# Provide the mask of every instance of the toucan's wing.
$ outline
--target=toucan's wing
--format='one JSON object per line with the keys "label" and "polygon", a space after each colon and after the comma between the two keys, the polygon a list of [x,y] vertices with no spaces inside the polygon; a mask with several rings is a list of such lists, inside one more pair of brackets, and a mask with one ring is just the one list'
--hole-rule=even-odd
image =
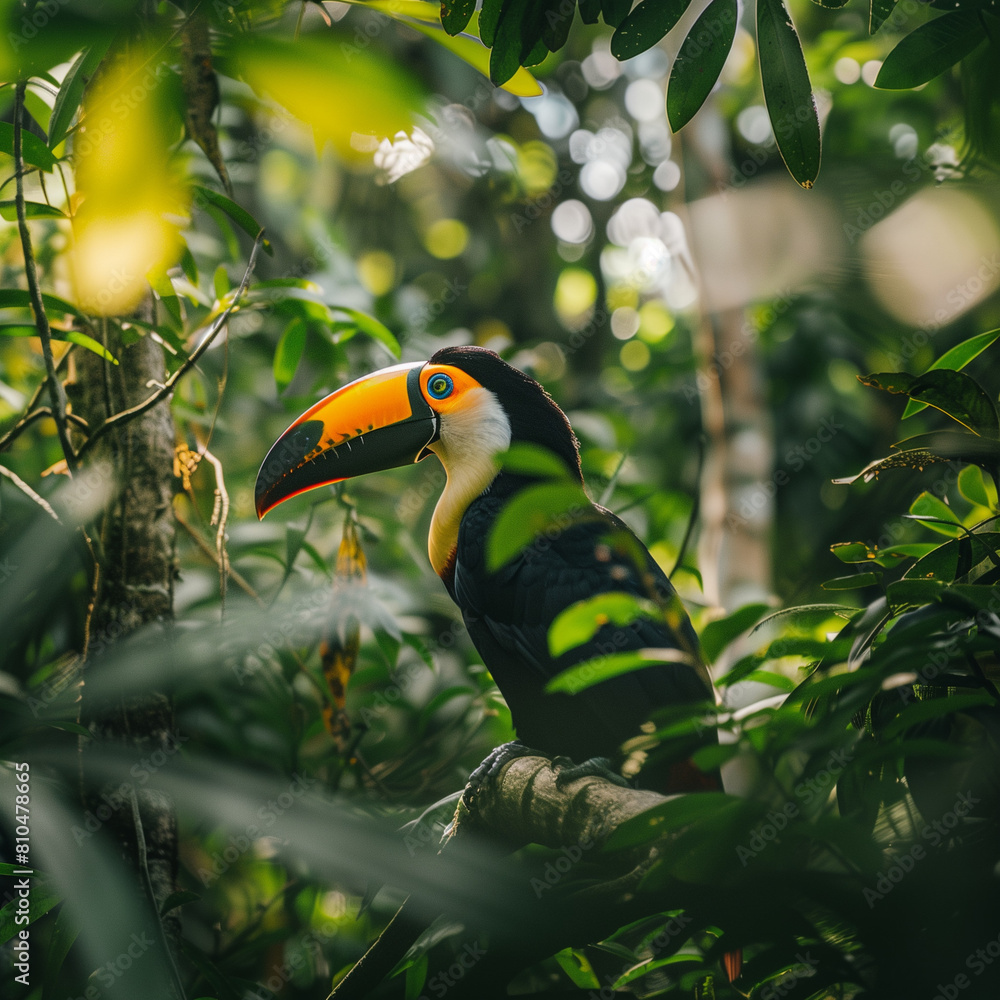
{"label": "toucan's wing", "polygon": [[[487,494],[471,505],[462,522],[452,587],[472,638],[510,706],[519,738],[540,749],[577,757],[610,754],[659,708],[713,699],[711,684],[697,654],[697,639],[686,616],[680,615],[676,629],[661,619],[642,617],[624,626],[603,625],[590,640],[554,659],[549,653],[548,632],[560,612],[583,599],[610,592],[626,592],[645,599],[675,597],[672,586],[642,544],[618,518],[594,505],[558,532],[542,536],[496,572],[490,572],[485,562],[486,541],[503,501]],[[613,654],[649,648],[672,648],[688,654],[688,662],[663,662],[604,681],[571,697],[542,697],[546,682],[566,668]]]}

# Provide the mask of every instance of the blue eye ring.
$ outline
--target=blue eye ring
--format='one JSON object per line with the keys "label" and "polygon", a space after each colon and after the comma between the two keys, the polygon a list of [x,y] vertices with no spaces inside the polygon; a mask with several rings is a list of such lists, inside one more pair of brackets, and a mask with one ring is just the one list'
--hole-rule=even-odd
{"label": "blue eye ring", "polygon": [[446,374],[440,372],[433,375],[428,379],[427,386],[427,392],[433,399],[440,400],[447,398],[454,391],[454,383],[451,377]]}

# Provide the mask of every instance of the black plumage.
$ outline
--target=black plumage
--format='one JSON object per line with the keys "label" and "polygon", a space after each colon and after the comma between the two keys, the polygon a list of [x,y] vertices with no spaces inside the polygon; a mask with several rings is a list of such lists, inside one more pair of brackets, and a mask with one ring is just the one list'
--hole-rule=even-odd
{"label": "black plumage", "polygon": [[[674,588],[645,547],[618,516],[595,504],[582,504],[561,522],[558,530],[545,533],[497,571],[491,573],[486,560],[486,543],[505,504],[538,480],[502,469],[486,490],[469,505],[461,520],[455,554],[444,582],[462,612],[469,634],[509,705],[519,741],[547,754],[568,756],[579,762],[592,757],[607,757],[620,764],[622,742],[640,734],[640,728],[660,710],[715,699],[708,674],[698,660],[698,641],[689,620],[682,612],[675,630],[664,620],[642,617],[625,626],[606,624],[589,641],[554,659],[549,653],[548,632],[559,613],[584,598],[611,592],[624,592],[665,606],[675,598]],[[562,459],[574,480],[582,484],[578,445],[565,415],[538,383],[491,353],[473,348],[449,348],[436,353],[431,363],[458,366],[495,394],[510,420],[512,441],[540,444]],[[689,655],[691,662],[663,662],[617,676],[575,694],[545,693],[545,684],[563,669],[607,655],[649,648],[673,648]],[[715,775],[703,775],[685,761],[693,748],[716,741],[715,729],[707,728],[641,770],[640,784],[663,792],[702,787],[718,787]]]}

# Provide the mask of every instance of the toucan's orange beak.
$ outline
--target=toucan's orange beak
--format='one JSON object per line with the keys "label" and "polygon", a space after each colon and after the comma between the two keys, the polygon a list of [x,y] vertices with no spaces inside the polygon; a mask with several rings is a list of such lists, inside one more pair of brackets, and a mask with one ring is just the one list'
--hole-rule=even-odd
{"label": "toucan's orange beak", "polygon": [[410,464],[428,456],[428,446],[438,438],[440,420],[420,393],[419,376],[426,363],[419,362],[394,366],[360,378],[321,400],[298,418],[271,447],[259,471],[255,489],[255,507],[260,518],[279,503],[312,488],[335,483],[351,477]]}

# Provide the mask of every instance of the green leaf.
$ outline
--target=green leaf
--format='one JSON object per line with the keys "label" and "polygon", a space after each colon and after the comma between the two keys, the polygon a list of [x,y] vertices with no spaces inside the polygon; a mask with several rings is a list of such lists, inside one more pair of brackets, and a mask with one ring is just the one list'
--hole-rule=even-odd
{"label": "green leaf", "polygon": [[905,605],[922,605],[935,601],[945,585],[941,580],[902,579],[889,584],[885,591],[890,605],[895,608]]}
{"label": "green leaf", "polygon": [[444,29],[449,35],[453,36],[464,30],[476,8],[476,0],[441,0],[441,22]]}
{"label": "green leaf", "polygon": [[959,694],[919,701],[904,708],[893,721],[886,726],[882,734],[882,740],[892,739],[917,724],[933,720],[952,713],[976,707],[995,706],[994,700],[986,691],[967,694]]}
{"label": "green leaf", "polygon": [[[222,212],[255,241],[263,228],[246,210],[224,195],[204,186],[195,184],[192,188],[194,201],[200,207],[212,206]],[[273,248],[269,241],[265,239],[262,244],[263,248],[268,255],[273,255]]]}
{"label": "green leaf", "polygon": [[923,490],[909,507],[909,513],[926,524],[928,528],[950,537],[956,537],[963,534],[963,530],[953,510],[943,500],[931,493]]}
{"label": "green leaf", "polygon": [[710,663],[714,663],[719,654],[734,640],[757,624],[771,606],[764,603],[751,603],[739,608],[728,615],[708,623],[701,634],[701,645],[703,653]]}
{"label": "green leaf", "polygon": [[629,13],[632,4],[632,0],[601,0],[601,6],[603,18],[607,25],[613,27],[618,27]]}
{"label": "green leaf", "polygon": [[904,37],[886,57],[875,81],[875,88],[897,90],[916,88],[934,78],[962,59],[986,39],[980,16],[976,11],[955,11],[940,16],[920,26]]}
{"label": "green leaf", "polygon": [[812,188],[820,168],[821,143],[818,117],[802,48],[794,25],[782,0],[757,0],[757,34],[760,68],[765,100],[779,152],[793,178],[804,188]]}
{"label": "green leaf", "polygon": [[623,674],[669,662],[695,665],[690,655],[680,650],[667,648],[661,648],[613,653],[598,657],[564,670],[546,684],[545,691],[549,693],[562,692],[573,694],[599,683]]}
{"label": "green leaf", "polygon": [[51,148],[55,148],[67,135],[75,115],[81,104],[86,85],[104,57],[113,36],[109,33],[96,43],[79,54],[64,78],[54,103],[48,129],[48,143]]}
{"label": "green leaf", "polygon": [[359,330],[384,346],[395,359],[399,360],[401,356],[401,347],[397,339],[385,325],[370,315],[354,309],[342,306],[330,306],[331,311],[349,316]]}
{"label": "green leaf", "polygon": [[[1000,328],[975,336],[955,346],[947,351],[929,367],[927,371],[943,369],[960,370],[980,354],[1000,337]],[[902,415],[903,420],[925,408],[928,404],[910,398]]]}
{"label": "green leaf", "polygon": [[546,532],[559,531],[590,510],[590,502],[581,486],[571,482],[550,482],[533,486],[520,491],[503,507],[487,539],[487,567],[494,572],[531,545]]}
{"label": "green leaf", "polygon": [[[488,78],[490,74],[490,66],[491,52],[480,39],[469,34],[449,35],[436,25],[407,22],[408,27],[421,33],[446,49]],[[541,86],[532,74],[520,65],[511,77],[500,88],[519,97],[540,96],[543,92]]]}
{"label": "green leaf", "polygon": [[849,590],[858,589],[876,584],[880,581],[881,575],[874,572],[864,572],[825,581],[821,585],[823,590]]}
{"label": "green leaf", "polygon": [[618,60],[625,60],[647,50],[660,41],[678,22],[690,5],[691,0],[646,0],[625,16],[616,28],[611,41],[611,52]]}
{"label": "green leaf", "polygon": [[984,479],[981,469],[974,465],[968,465],[960,472],[958,478],[958,488],[961,495],[971,502],[993,510],[997,509],[997,493],[992,481],[988,482]]}
{"label": "green leaf", "polygon": [[497,86],[504,84],[513,76],[521,62],[523,56],[521,34],[522,20],[528,16],[529,6],[534,0],[506,0],[500,13],[492,46],[489,69],[490,80]]}
{"label": "green leaf", "polygon": [[863,384],[895,394],[905,394],[939,410],[977,434],[995,437],[1000,426],[996,405],[975,379],[964,373],[947,369],[931,369],[922,376],[913,376],[906,372],[878,373],[858,377]]}
{"label": "green leaf", "polygon": [[[65,341],[76,344],[89,350],[116,365],[118,361],[106,348],[93,338],[79,331],[73,330],[66,331],[58,328],[50,328],[51,339]],[[33,337],[38,336],[38,330],[34,325],[22,324],[0,324],[0,336],[23,337]]]}
{"label": "green leaf", "polygon": [[666,105],[668,121],[673,132],[677,132],[692,119],[712,90],[722,70],[733,44],[738,16],[737,0],[711,0],[685,38],[671,69],[667,91]]}
{"label": "green leaf", "polygon": [[[48,204],[30,201],[25,201],[25,215],[27,219],[48,218],[67,218],[64,212],[57,208]],[[16,202],[12,200],[0,201],[0,216],[6,221],[17,222]]]}
{"label": "green leaf", "polygon": [[[0,308],[30,308],[31,302],[29,293],[26,289],[6,288],[0,290]],[[78,317],[84,316],[83,311],[66,300],[48,293],[42,293],[42,301],[45,308],[62,314],[68,314]]]}
{"label": "green leaf", "polygon": [[605,625],[625,626],[640,617],[660,619],[659,609],[652,601],[644,600],[625,592],[602,593],[579,601],[560,612],[549,629],[548,638],[549,651],[554,658],[589,641]]}
{"label": "green leaf", "polygon": [[869,25],[869,34],[873,35],[893,12],[896,0],[871,0],[870,4]]}
{"label": "green leaf", "polygon": [[586,24],[594,24],[598,22],[601,14],[601,0],[579,0],[579,8],[582,22]]}
{"label": "green leaf", "polygon": [[187,890],[179,890],[170,894],[164,901],[160,908],[160,914],[165,915],[171,911],[189,902],[197,901],[201,898],[197,893]]}
{"label": "green leaf", "polygon": [[815,619],[817,624],[833,616],[842,616],[853,617],[860,609],[848,605],[825,603],[819,603],[788,608],[775,612],[758,622],[751,634],[755,633],[765,626],[780,619],[791,617],[796,618]]}
{"label": "green leaf", "polygon": [[484,0],[478,19],[478,26],[480,38],[485,45],[492,48],[494,44],[501,11],[505,0]]}
{"label": "green leaf", "polygon": [[[44,171],[51,171],[57,163],[57,159],[41,139],[33,133],[22,127],[22,155],[26,165],[36,167]],[[13,123],[0,121],[0,152],[12,157],[14,153],[13,141],[14,133]]]}
{"label": "green leaf", "polygon": [[308,330],[307,324],[300,318],[295,318],[287,325],[280,339],[275,352],[273,362],[273,371],[275,380],[279,393],[284,391],[293,379],[305,348]]}
{"label": "green leaf", "polygon": [[[28,910],[27,915],[29,924],[34,922],[47,913],[61,901],[61,896],[36,883],[31,889],[28,895]],[[18,919],[20,898],[16,896],[0,910],[0,946],[12,939],[24,925],[14,921]]]}
{"label": "green leaf", "polygon": [[514,442],[507,451],[497,457],[504,470],[524,475],[542,478],[569,480],[570,474],[566,465],[551,451],[545,447],[527,442]]}

